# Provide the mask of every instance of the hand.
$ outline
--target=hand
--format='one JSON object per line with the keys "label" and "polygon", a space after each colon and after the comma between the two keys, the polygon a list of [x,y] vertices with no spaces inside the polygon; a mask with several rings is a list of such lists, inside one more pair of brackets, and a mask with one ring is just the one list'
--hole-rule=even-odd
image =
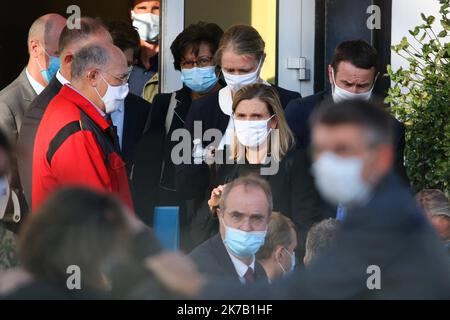
{"label": "hand", "polygon": [[221,185],[216,188],[212,190],[210,199],[208,201],[208,205],[211,212],[211,213],[215,214],[218,207],[219,207],[220,201],[221,196],[223,192],[225,186],[223,185]]}
{"label": "hand", "polygon": [[205,158],[205,163],[210,166],[214,165],[216,161],[215,160],[215,156],[216,150],[214,146],[209,146],[205,151],[206,155]]}
{"label": "hand", "polygon": [[174,253],[166,252],[159,255],[146,259],[145,263],[146,267],[152,271],[155,275],[167,288],[175,293],[194,298],[199,295],[200,292],[206,282],[206,278],[198,272],[194,263],[190,258],[180,253]]}

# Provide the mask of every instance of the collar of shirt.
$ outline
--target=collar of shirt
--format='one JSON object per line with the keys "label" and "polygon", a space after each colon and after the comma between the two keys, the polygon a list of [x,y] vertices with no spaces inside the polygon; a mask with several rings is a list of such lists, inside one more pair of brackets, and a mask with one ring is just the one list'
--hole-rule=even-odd
{"label": "collar of shirt", "polygon": [[30,84],[37,95],[39,95],[45,88],[45,86],[43,86],[34,79],[28,71],[27,67],[26,70],[26,74],[27,78],[30,83]]}
{"label": "collar of shirt", "polygon": [[67,84],[71,84],[70,83],[61,73],[59,69],[57,73],[56,72],[56,77],[57,79],[63,86]]}
{"label": "collar of shirt", "polygon": [[105,113],[101,110],[93,103],[82,94],[73,87],[69,85],[64,85],[59,94],[63,96],[63,97],[76,105],[84,112],[104,131],[110,127],[110,123],[105,119]]}
{"label": "collar of shirt", "polygon": [[241,283],[245,283],[245,279],[244,276],[246,273],[249,267],[253,269],[254,273],[255,271],[255,256],[252,257],[252,261],[250,265],[248,265],[244,263],[239,259],[229,252],[228,248],[227,250],[227,254],[228,253],[231,259],[237,273],[241,282]]}

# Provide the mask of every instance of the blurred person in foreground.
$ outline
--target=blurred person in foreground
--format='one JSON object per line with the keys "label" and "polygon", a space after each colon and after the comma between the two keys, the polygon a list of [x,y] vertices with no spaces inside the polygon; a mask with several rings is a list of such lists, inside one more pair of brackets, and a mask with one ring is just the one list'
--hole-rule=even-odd
{"label": "blurred person in foreground", "polygon": [[340,104],[321,107],[312,118],[312,141],[314,157],[313,171],[318,188],[324,198],[335,204],[344,203],[348,209],[348,216],[344,219],[333,244],[322,252],[312,264],[303,270],[272,286],[256,285],[238,289],[230,283],[212,282],[197,274],[192,262],[177,254],[164,254],[147,260],[147,264],[170,289],[192,296],[208,299],[450,299],[450,283],[449,262],[436,234],[419,209],[407,186],[393,173],[394,147],[389,115],[366,101],[347,101]]}
{"label": "blurred person in foreground", "polygon": [[[164,298],[163,291],[152,278],[151,274],[143,268],[143,259],[160,251],[160,247],[150,230],[128,213],[126,208],[115,198],[104,193],[82,188],[67,188],[54,194],[39,210],[38,214],[32,216],[25,224],[19,239],[19,254],[23,267],[0,275],[0,297],[9,299],[109,299],[144,298]],[[79,269],[79,280],[72,276]]]}

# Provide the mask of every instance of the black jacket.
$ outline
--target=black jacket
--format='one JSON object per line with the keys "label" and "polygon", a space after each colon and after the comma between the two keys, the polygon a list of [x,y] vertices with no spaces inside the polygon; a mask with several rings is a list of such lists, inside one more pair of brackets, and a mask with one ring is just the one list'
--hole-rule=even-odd
{"label": "black jacket", "polygon": [[[309,121],[311,114],[320,106],[326,104],[333,103],[332,97],[330,91],[323,91],[316,94],[300,99],[292,100],[288,105],[285,110],[287,122],[297,138],[298,148],[305,149],[309,148],[311,136]],[[408,181],[404,164],[405,132],[405,126],[392,116],[395,133],[395,144],[396,148],[395,165],[395,169],[400,176],[406,181]],[[380,105],[383,103],[374,98],[375,102]]]}
{"label": "black jacket", "polygon": [[[203,298],[210,299],[390,299],[450,299],[450,265],[444,249],[434,230],[427,221],[407,187],[396,175],[390,173],[375,187],[371,200],[365,205],[349,211],[337,234],[333,244],[322,252],[311,266],[276,284],[270,289],[266,286],[254,286],[244,291],[225,283],[213,283],[205,288]],[[375,271],[367,271],[370,266],[380,267],[381,290],[369,290],[367,283],[374,283],[369,278]]]}
{"label": "black jacket", "polygon": [[323,216],[328,216],[331,214],[326,213],[327,208],[316,190],[313,179],[310,173],[310,162],[306,154],[300,150],[294,150],[289,153],[280,161],[278,171],[273,175],[261,175],[261,166],[257,165],[241,164],[233,164],[217,166],[216,178],[206,193],[204,201],[200,208],[196,210],[195,215],[192,219],[191,234],[192,239],[197,243],[201,243],[218,231],[219,224],[216,216],[211,213],[207,204],[210,194],[212,188],[229,183],[239,177],[251,174],[255,174],[267,180],[272,189],[273,206],[273,210],[280,212],[292,219],[296,227],[298,238],[297,255],[301,257],[304,255],[306,236],[308,231],[312,225],[322,220]]}
{"label": "black jacket", "polygon": [[[190,255],[197,266],[200,273],[204,274],[213,278],[222,279],[220,280],[228,279],[235,284],[240,284],[240,280],[232,261],[227,251],[220,235],[221,234],[217,234],[196,248]],[[264,269],[256,260],[255,263],[255,268],[254,272],[256,282],[268,283],[268,279]]]}

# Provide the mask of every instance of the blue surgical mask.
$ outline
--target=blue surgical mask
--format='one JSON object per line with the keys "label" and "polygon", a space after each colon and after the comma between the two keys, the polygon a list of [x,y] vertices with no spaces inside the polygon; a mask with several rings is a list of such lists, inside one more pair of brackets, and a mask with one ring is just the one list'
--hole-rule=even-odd
{"label": "blue surgical mask", "polygon": [[44,80],[45,80],[48,84],[51,80],[56,74],[60,68],[61,64],[60,58],[59,57],[51,56],[46,52],[46,54],[49,58],[49,64],[47,69],[43,69],[40,65],[38,61],[38,63],[42,70],[41,69],[41,74]]}
{"label": "blue surgical mask", "polygon": [[255,255],[256,253],[264,244],[265,239],[267,231],[259,231],[247,232],[229,227],[227,227],[222,217],[222,220],[226,230],[225,235],[224,244],[232,253],[238,257],[249,257]]}
{"label": "blue surgical mask", "polygon": [[181,69],[181,79],[184,84],[193,91],[196,92],[201,93],[210,91],[218,82],[218,78],[216,72],[216,66],[206,67],[200,68],[196,67],[191,69]]}

